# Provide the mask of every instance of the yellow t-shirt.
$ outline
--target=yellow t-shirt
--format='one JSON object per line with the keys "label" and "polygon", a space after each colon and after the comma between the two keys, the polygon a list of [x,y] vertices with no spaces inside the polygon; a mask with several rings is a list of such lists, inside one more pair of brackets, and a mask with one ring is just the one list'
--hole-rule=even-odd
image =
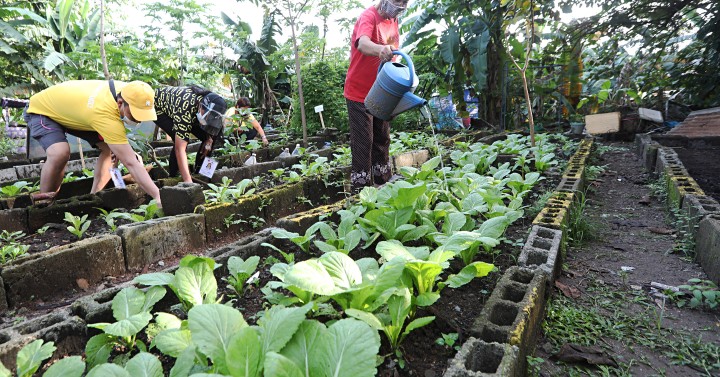
{"label": "yellow t-shirt", "polygon": [[[28,113],[32,113],[47,116],[68,129],[80,131],[94,131],[100,134],[104,142],[111,144],[128,144],[125,127],[120,118],[120,113],[116,101],[111,94],[108,81],[98,80],[74,80],[52,86],[32,96],[29,104]],[[127,83],[120,81],[114,81],[116,93],[120,93]]]}

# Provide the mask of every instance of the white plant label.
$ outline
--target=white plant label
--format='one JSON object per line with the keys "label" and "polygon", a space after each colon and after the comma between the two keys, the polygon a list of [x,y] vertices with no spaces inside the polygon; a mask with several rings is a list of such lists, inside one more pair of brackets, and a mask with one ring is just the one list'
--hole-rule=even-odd
{"label": "white plant label", "polygon": [[111,180],[112,178],[113,183],[116,188],[126,188],[126,186],[119,168],[110,168]]}
{"label": "white plant label", "polygon": [[209,157],[205,157],[203,161],[202,166],[199,172],[202,175],[211,179],[218,165],[218,161],[214,159]]}
{"label": "white plant label", "polygon": [[323,105],[319,105],[314,107],[315,112],[318,113],[324,111],[324,109]]}

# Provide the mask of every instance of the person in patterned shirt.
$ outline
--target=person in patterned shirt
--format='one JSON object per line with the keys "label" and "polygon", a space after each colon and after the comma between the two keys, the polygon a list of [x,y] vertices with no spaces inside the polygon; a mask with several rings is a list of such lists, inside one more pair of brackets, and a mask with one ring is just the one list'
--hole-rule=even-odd
{"label": "person in patterned shirt", "polygon": [[[214,92],[192,85],[193,86],[177,87],[168,86],[155,89],[155,107],[157,114],[156,124],[171,137],[174,143],[173,149],[170,155],[169,174],[175,177],[179,172],[184,182],[193,182],[187,160],[186,148],[192,136],[203,142],[198,156],[202,155],[209,156],[214,146],[221,142],[223,131],[223,115],[227,109],[227,104],[223,98]],[[196,167],[203,161],[196,161]]]}

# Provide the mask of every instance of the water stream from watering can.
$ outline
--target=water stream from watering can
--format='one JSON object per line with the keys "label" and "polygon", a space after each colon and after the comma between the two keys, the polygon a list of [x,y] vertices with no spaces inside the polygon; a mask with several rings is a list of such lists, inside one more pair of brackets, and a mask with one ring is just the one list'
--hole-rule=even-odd
{"label": "water stream from watering can", "polygon": [[441,151],[435,132],[434,122],[432,118],[432,114],[430,110],[428,105],[426,104],[420,110],[423,115],[428,119],[429,119],[430,127],[433,137],[438,155],[440,156],[440,164],[444,182],[445,184],[445,191],[449,196],[449,186],[447,182],[446,172],[444,170],[444,166],[443,159]]}

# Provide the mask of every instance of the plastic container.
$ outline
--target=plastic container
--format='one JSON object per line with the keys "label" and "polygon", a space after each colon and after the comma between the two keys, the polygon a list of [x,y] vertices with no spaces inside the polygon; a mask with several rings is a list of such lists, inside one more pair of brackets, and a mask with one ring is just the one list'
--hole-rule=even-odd
{"label": "plastic container", "polygon": [[284,150],[280,153],[278,157],[284,158],[286,157],[290,157],[291,155],[289,151],[289,148],[284,148]]}
{"label": "plastic container", "polygon": [[300,144],[298,143],[295,148],[292,152],[291,155],[294,156],[299,156],[301,154],[300,151]]}
{"label": "plastic container", "polygon": [[244,163],[245,166],[250,166],[256,164],[257,164],[256,154],[254,153],[251,154],[251,155]]}

